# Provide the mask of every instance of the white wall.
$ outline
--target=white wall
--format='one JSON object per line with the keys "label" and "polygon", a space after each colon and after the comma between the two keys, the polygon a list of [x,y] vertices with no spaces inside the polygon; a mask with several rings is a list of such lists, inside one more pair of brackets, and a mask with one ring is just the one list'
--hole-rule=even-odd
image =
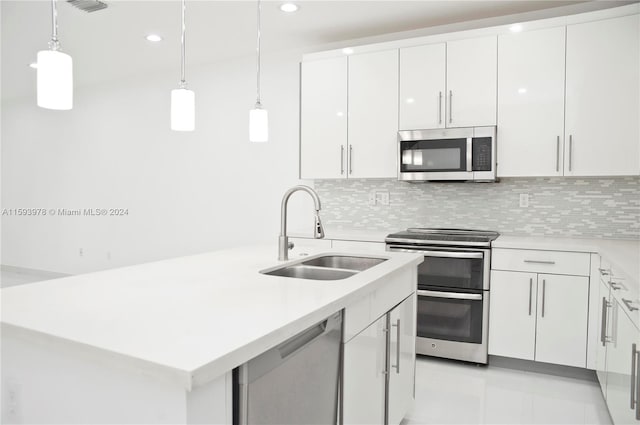
{"label": "white wall", "polygon": [[[248,112],[255,101],[255,58],[249,57],[187,70],[188,83],[196,94],[196,130],[193,134],[169,131],[170,90],[177,86],[177,72],[147,75],[93,87],[77,87],[73,111],[51,111],[38,108],[32,98],[2,103],[2,208],[128,208],[129,215],[122,217],[14,217],[2,216],[2,264],[67,273],[79,273],[253,243],[273,243],[275,262],[281,197],[288,187],[298,183],[299,52],[287,52],[265,58],[263,65],[263,103],[270,113],[270,143],[254,144],[248,142]],[[310,227],[312,203],[303,194],[292,197],[291,227],[298,227],[301,219]]]}

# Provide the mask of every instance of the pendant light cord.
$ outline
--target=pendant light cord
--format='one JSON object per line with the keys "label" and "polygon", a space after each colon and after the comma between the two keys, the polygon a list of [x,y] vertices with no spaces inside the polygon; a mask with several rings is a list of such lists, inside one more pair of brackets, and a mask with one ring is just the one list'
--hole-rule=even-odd
{"label": "pendant light cord", "polygon": [[49,44],[50,49],[55,51],[59,50],[58,32],[57,17],[57,13],[56,0],[51,0],[52,16],[52,36],[51,40]]}
{"label": "pendant light cord", "polygon": [[257,87],[256,108],[261,108],[260,89],[261,58],[261,2],[262,1],[258,0],[257,15],[257,73],[256,77],[257,83]]}
{"label": "pendant light cord", "polygon": [[181,73],[180,88],[186,88],[186,83],[185,60],[186,55],[185,50],[185,32],[186,34],[185,17],[186,4],[185,0],[182,0],[181,26]]}

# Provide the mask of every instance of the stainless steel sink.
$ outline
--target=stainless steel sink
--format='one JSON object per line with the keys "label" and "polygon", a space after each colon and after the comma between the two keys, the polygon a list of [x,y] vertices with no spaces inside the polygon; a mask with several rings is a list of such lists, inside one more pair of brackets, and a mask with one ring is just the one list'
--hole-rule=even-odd
{"label": "stainless steel sink", "polygon": [[315,280],[336,280],[345,279],[359,272],[354,270],[336,269],[332,268],[308,266],[299,264],[289,266],[280,268],[270,271],[261,273],[269,275]]}
{"label": "stainless steel sink", "polygon": [[383,258],[350,256],[338,255],[326,255],[314,258],[298,263],[259,272],[267,275],[298,278],[302,279],[319,280],[339,280],[347,278],[372,267],[387,260]]}
{"label": "stainless steel sink", "polygon": [[387,259],[379,258],[348,256],[333,255],[319,257],[305,261],[301,264],[312,266],[340,269],[344,269],[358,271],[362,271],[368,269],[385,261]]}

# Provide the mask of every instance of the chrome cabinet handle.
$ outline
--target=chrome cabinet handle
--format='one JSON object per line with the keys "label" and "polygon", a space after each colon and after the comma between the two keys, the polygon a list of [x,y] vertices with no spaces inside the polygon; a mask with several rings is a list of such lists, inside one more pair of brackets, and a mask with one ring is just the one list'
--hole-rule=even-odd
{"label": "chrome cabinet handle", "polygon": [[[636,365],[636,374],[635,372],[636,381],[635,386],[636,390],[634,396],[634,398],[636,398],[640,392],[640,373],[637,373],[637,362]],[[635,405],[636,419],[640,421],[640,403],[638,403],[638,400],[635,400]],[[635,351],[635,355],[639,358],[640,358],[640,351],[636,350]]]}
{"label": "chrome cabinet handle", "polygon": [[418,296],[426,296],[436,298],[454,299],[463,300],[474,300],[478,301],[483,299],[483,295],[481,294],[458,293],[452,292],[433,291],[427,290],[417,290],[416,292]]}
{"label": "chrome cabinet handle", "polygon": [[560,136],[557,136],[557,143],[556,162],[556,172],[559,172],[560,151]]}
{"label": "chrome cabinet handle", "polygon": [[400,374],[400,346],[401,334],[400,319],[396,319],[396,324],[392,324],[393,327],[396,327],[397,337],[397,341],[396,354],[397,358],[396,365],[391,365],[393,366],[391,367],[396,369],[396,374]]}
{"label": "chrome cabinet handle", "polygon": [[[634,343],[632,344],[631,367],[630,392],[630,409],[636,409],[636,395],[637,379],[636,375],[637,371],[637,360],[636,362],[638,352],[636,349],[636,344]],[[637,389],[640,390],[640,388]]]}
{"label": "chrome cabinet handle", "polygon": [[353,150],[352,145],[349,145],[349,174],[352,174],[353,170],[352,165],[352,154]]}
{"label": "chrome cabinet handle", "polygon": [[340,157],[341,161],[341,175],[345,174],[344,173],[344,145],[341,145],[341,153]]}
{"label": "chrome cabinet handle", "polygon": [[542,299],[542,306],[541,317],[544,318],[545,312],[545,300],[546,284],[546,280],[543,279]]}
{"label": "chrome cabinet handle", "polygon": [[535,260],[524,260],[525,263],[539,264],[554,265],[555,263],[555,261],[551,261]]}
{"label": "chrome cabinet handle", "polygon": [[623,288],[623,285],[620,283],[618,283],[610,281],[609,284],[612,289],[617,291]]}
{"label": "chrome cabinet handle", "polygon": [[441,124],[442,122],[442,91],[440,91],[438,97],[438,124]]}
{"label": "chrome cabinet handle", "polygon": [[600,268],[598,269],[601,275],[605,276],[609,276],[610,274],[610,273],[609,269],[606,269]]}
{"label": "chrome cabinet handle", "polygon": [[631,312],[639,310],[639,308],[637,307],[632,306],[632,301],[624,298],[622,298],[622,301],[630,312]]}
{"label": "chrome cabinet handle", "polygon": [[452,90],[449,90],[449,123],[452,123]]}
{"label": "chrome cabinet handle", "polygon": [[534,279],[530,278],[530,282],[529,297],[529,311],[528,313],[530,317],[532,313],[532,296],[533,280]]}
{"label": "chrome cabinet handle", "polygon": [[602,300],[602,307],[601,328],[601,333],[600,340],[602,344],[603,348],[605,346],[607,341],[606,338],[606,327],[607,311],[608,305],[607,301],[605,297],[603,297]]}
{"label": "chrome cabinet handle", "polygon": [[572,171],[572,135],[569,135],[569,161],[568,163],[569,171]]}

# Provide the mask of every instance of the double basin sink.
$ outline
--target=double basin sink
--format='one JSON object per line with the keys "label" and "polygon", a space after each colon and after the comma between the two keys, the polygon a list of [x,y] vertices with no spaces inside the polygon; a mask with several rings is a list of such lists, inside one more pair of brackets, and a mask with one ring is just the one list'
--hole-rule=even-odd
{"label": "double basin sink", "polygon": [[347,278],[381,263],[387,260],[383,258],[351,256],[343,255],[326,255],[317,257],[298,263],[284,266],[274,269],[262,271],[260,272],[267,275],[286,277],[315,280],[338,280]]}

